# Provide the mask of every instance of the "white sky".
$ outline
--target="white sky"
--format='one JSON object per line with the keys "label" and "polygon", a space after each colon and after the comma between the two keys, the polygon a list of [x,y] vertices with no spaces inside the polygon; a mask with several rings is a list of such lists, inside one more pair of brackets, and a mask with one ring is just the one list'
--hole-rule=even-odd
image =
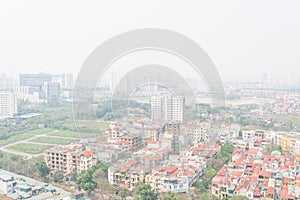
{"label": "white sky", "polygon": [[71,72],[76,74],[87,57],[97,46],[110,37],[129,30],[148,27],[155,28],[164,28],[180,32],[200,44],[212,59],[217,67],[223,79],[239,77],[249,79],[256,77],[260,78],[262,73],[267,73],[274,77],[300,77],[300,1],[254,0],[249,1],[231,0],[207,1],[195,0],[184,1],[168,0],[131,0],[84,1],[68,0],[55,0],[47,1],[35,0],[17,1],[11,0],[7,1],[1,0],[0,5],[0,71],[9,74],[46,72],[53,73]]}

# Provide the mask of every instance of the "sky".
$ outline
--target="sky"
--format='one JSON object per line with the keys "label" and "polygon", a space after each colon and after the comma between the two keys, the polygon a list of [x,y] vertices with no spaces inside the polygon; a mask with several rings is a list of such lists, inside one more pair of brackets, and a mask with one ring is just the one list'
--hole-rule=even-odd
{"label": "sky", "polygon": [[8,1],[0,1],[0,73],[5,73],[13,76],[20,73],[37,73],[41,72],[58,74],[68,72],[77,74],[83,63],[92,51],[103,42],[115,35],[138,28],[160,28],[172,30],[185,35],[199,44],[207,53],[213,61],[223,79],[245,79],[249,80],[262,77],[263,72],[274,78],[295,78],[300,77],[300,1],[254,0],[249,1],[231,0],[208,1],[196,0],[183,1],[169,0],[155,0],[147,1],[143,0],[95,1],[58,0],[46,1],[35,0],[19,1],[12,0]]}

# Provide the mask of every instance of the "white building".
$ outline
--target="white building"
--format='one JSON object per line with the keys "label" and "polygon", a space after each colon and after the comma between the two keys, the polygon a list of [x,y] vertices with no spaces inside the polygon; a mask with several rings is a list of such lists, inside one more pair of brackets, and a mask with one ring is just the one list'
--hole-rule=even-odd
{"label": "white building", "polygon": [[30,91],[30,87],[28,86],[24,86],[16,85],[14,88],[14,92],[16,95],[17,99],[23,101],[27,101],[31,103],[37,104],[45,102],[45,100],[40,98],[42,96],[40,91]]}
{"label": "white building", "polygon": [[151,98],[151,119],[154,120],[167,121],[171,121],[173,120],[181,122],[183,121],[184,109],[184,105],[185,99],[181,97],[177,97],[169,95],[165,96],[156,96]]}
{"label": "white building", "polygon": [[60,87],[64,89],[72,89],[74,86],[73,74],[63,74],[59,75],[53,75],[52,78],[52,83],[59,83]]}
{"label": "white building", "polygon": [[0,91],[0,116],[2,116],[13,117],[16,113],[17,115],[17,101],[16,94],[13,93],[8,91]]}
{"label": "white building", "polygon": [[0,178],[0,189],[2,194],[6,194],[13,193],[14,191],[14,187],[16,184],[16,182],[12,176],[5,175],[1,175]]}
{"label": "white building", "polygon": [[210,127],[210,125],[209,123],[201,122],[203,123],[195,122],[189,122],[191,123],[186,123],[181,125],[181,132],[189,137],[192,141],[192,143],[198,143],[202,142],[207,141]]}

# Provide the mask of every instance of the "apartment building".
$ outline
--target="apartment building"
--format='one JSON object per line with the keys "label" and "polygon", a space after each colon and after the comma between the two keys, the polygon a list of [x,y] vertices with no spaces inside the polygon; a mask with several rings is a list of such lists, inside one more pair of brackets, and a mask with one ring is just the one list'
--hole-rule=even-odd
{"label": "apartment building", "polygon": [[151,118],[152,120],[165,121],[176,121],[183,122],[184,114],[184,110],[185,100],[184,98],[170,95],[166,95],[164,96],[153,96],[151,99]]}
{"label": "apartment building", "polygon": [[0,91],[0,116],[7,117],[12,117],[16,114],[18,113],[17,105],[17,101],[16,94],[13,93],[9,91]]}
{"label": "apartment building", "polygon": [[198,143],[206,141],[208,138],[208,132],[210,128],[210,124],[209,123],[201,122],[203,123],[197,122],[188,122],[190,123],[185,123],[181,125],[181,133],[186,135],[189,139],[191,144],[192,143]]}
{"label": "apartment building", "polygon": [[95,155],[95,151],[91,150],[88,151],[84,150],[83,146],[81,145],[70,145],[68,146],[60,146],[46,150],[44,153],[44,158],[47,165],[52,171],[58,171],[70,173],[78,173],[78,174],[92,166],[96,164],[97,160]]}

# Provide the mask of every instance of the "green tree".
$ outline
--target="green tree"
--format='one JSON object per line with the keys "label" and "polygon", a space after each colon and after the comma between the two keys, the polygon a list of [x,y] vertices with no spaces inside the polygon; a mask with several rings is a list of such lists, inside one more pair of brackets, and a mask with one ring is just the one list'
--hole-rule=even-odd
{"label": "green tree", "polygon": [[165,195],[167,196],[164,196],[163,200],[180,200],[176,197],[175,193],[174,193],[170,191]]}
{"label": "green tree", "polygon": [[209,182],[205,180],[201,180],[203,181],[198,181],[193,184],[193,185],[199,193],[203,193],[207,192],[208,186],[209,186]]}
{"label": "green tree", "polygon": [[233,145],[228,143],[224,143],[226,144],[222,145],[220,155],[219,153],[218,159],[222,159],[223,163],[224,164],[228,162],[231,158],[232,153],[234,149]]}
{"label": "green tree", "polygon": [[50,169],[44,161],[36,163],[36,166],[38,170],[39,176],[42,178],[47,178],[48,174],[49,176],[50,170]]}
{"label": "green tree", "polygon": [[93,178],[93,172],[92,172],[88,170],[82,173],[77,177],[77,181],[80,188],[87,192],[89,194],[96,188],[97,184]]}
{"label": "green tree", "polygon": [[151,189],[151,186],[148,184],[142,184],[144,185],[139,185],[135,190],[134,192],[135,196],[134,200],[158,200],[158,193]]}
{"label": "green tree", "polygon": [[[101,177],[106,177],[107,175],[108,165],[101,163],[96,163],[98,164],[94,166],[81,173],[81,174],[77,176],[77,182],[78,186],[89,194],[96,189],[97,185],[97,180],[95,179],[101,179]],[[97,170],[101,170],[100,169],[103,171],[99,171],[96,173]]]}
{"label": "green tree", "polygon": [[56,171],[53,175],[53,181],[56,183],[61,183],[64,177],[62,173],[57,171],[57,173]]}
{"label": "green tree", "polygon": [[209,181],[209,183],[212,179],[217,173],[217,171],[209,165],[208,165],[205,170],[203,176],[203,180],[205,181]]}
{"label": "green tree", "polygon": [[241,129],[239,132],[238,138],[241,139],[242,139],[242,133],[243,133]]}
{"label": "green tree", "polygon": [[117,196],[121,198],[121,200],[125,200],[127,196],[130,196],[131,194],[132,193],[128,190],[122,187],[123,188],[120,188],[117,192]]}

